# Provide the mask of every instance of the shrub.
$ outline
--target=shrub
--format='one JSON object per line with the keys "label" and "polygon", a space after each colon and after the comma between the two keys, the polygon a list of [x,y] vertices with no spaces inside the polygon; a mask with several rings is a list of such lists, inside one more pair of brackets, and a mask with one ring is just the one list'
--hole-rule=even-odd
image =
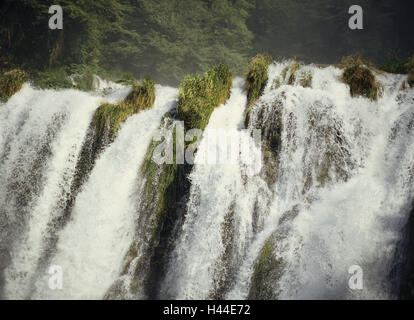
{"label": "shrub", "polygon": [[49,89],[68,88],[72,88],[74,87],[66,71],[62,68],[56,68],[54,69],[50,69],[45,71],[37,72],[32,75],[33,79],[33,86],[43,89]]}
{"label": "shrub", "polygon": [[395,56],[385,61],[385,63],[379,68],[382,70],[389,73],[399,74],[403,74],[406,73],[405,61],[400,59],[399,58]]}
{"label": "shrub", "polygon": [[209,71],[205,73],[203,77],[197,75],[193,76],[187,76],[180,86],[179,93],[179,98],[177,108],[178,118],[183,121],[184,121],[185,129],[191,129],[195,128],[203,130],[205,128],[214,109],[220,105],[226,102],[230,95],[232,83],[232,72],[227,65],[220,64]]}
{"label": "shrub", "polygon": [[381,94],[382,88],[381,84],[377,82],[375,77],[371,70],[364,64],[360,58],[346,57],[348,58],[343,59],[342,65],[344,66],[343,79],[344,82],[349,85],[350,89],[351,96],[364,96],[373,100],[377,100]]}
{"label": "shrub", "polygon": [[23,85],[26,78],[26,73],[23,71],[18,69],[14,69],[3,74],[0,79],[0,99],[6,101],[13,95],[21,89]]}
{"label": "shrub", "polygon": [[262,54],[258,54],[250,60],[248,68],[248,72],[246,76],[247,90],[248,104],[250,105],[254,103],[260,96],[263,92],[268,80],[268,68],[271,62],[271,58]]}

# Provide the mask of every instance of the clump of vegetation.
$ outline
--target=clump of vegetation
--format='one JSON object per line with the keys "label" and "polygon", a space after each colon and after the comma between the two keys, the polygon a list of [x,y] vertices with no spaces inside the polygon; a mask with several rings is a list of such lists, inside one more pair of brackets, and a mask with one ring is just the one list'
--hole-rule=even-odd
{"label": "clump of vegetation", "polygon": [[302,76],[301,74],[300,85],[305,88],[311,87],[312,81],[312,73],[309,71],[305,71],[307,72],[303,72]]}
{"label": "clump of vegetation", "polygon": [[113,135],[118,131],[120,124],[133,114],[137,113],[142,110],[151,109],[155,100],[155,83],[148,77],[143,80],[142,84],[135,83],[131,92],[122,102],[116,105],[105,103],[100,106],[95,113],[93,122],[96,127],[98,134],[103,132],[108,125],[111,134]]}
{"label": "clump of vegetation", "polygon": [[179,99],[177,107],[178,117],[184,121],[186,130],[195,128],[203,130],[207,125],[212,112],[218,106],[226,102],[230,95],[232,83],[232,72],[227,65],[220,64],[209,71],[205,73],[203,77],[197,75],[193,76],[187,76],[180,86],[179,93]]}
{"label": "clump of vegetation", "polygon": [[[155,241],[172,206],[177,193],[178,177],[178,165],[176,159],[176,154],[173,155],[173,164],[167,164],[159,165],[152,159],[154,151],[161,142],[153,141],[147,151],[141,171],[146,178],[146,182],[143,190],[144,198],[147,202],[146,212],[153,211],[151,216],[152,220],[151,241]],[[176,147],[175,130],[174,128],[171,144],[172,142],[174,151]]]}
{"label": "clump of vegetation", "polygon": [[14,69],[3,74],[0,78],[0,99],[4,101],[6,101],[13,95],[21,89],[23,85],[26,78],[26,73],[23,71],[18,69]]}
{"label": "clump of vegetation", "polygon": [[281,83],[280,77],[278,77],[274,79],[272,85],[271,89],[274,90],[278,89],[279,87],[280,89]]}
{"label": "clump of vegetation", "polygon": [[289,66],[287,66],[282,70],[281,75],[282,79],[285,80],[287,75],[287,73],[289,70]]}
{"label": "clump of vegetation", "polygon": [[248,72],[246,76],[247,90],[248,104],[250,105],[254,103],[260,96],[263,92],[268,80],[268,68],[271,62],[271,58],[261,54],[259,54],[252,58],[249,64]]}
{"label": "clump of vegetation", "polygon": [[55,68],[44,71],[40,71],[33,74],[33,85],[38,88],[45,89],[52,89],[63,88],[61,89],[70,88],[75,88],[69,76],[64,68]]}
{"label": "clump of vegetation", "polygon": [[300,68],[300,64],[294,58],[294,60],[290,67],[290,74],[288,82],[289,85],[293,85],[295,83],[296,79],[296,73]]}
{"label": "clump of vegetation", "polygon": [[260,300],[266,300],[275,299],[274,286],[280,276],[281,272],[282,262],[276,258],[274,253],[275,245],[274,240],[271,236],[266,242],[261,251],[257,262],[255,266],[252,278],[252,283],[249,294],[249,299]]}
{"label": "clump of vegetation", "polygon": [[106,127],[109,127],[111,133],[113,134],[117,132],[121,123],[126,120],[129,116],[133,114],[134,112],[133,108],[128,105],[121,103],[116,105],[114,104],[104,103],[96,111],[94,116],[93,123],[96,127],[99,135],[104,131]]}
{"label": "clump of vegetation", "polygon": [[389,73],[400,74],[402,74],[407,73],[405,65],[406,62],[396,56],[392,56],[394,57],[387,59],[383,65],[379,68],[382,70]]}
{"label": "clump of vegetation", "polygon": [[408,73],[408,77],[407,81],[410,86],[410,87],[414,87],[414,55],[409,58],[408,59],[405,65],[405,67]]}
{"label": "clump of vegetation", "polygon": [[101,73],[101,70],[82,65],[72,65],[68,67],[59,67],[47,69],[43,71],[32,72],[31,76],[34,86],[43,89],[67,89],[71,88],[86,91],[90,91],[94,89],[94,74]]}
{"label": "clump of vegetation", "polygon": [[410,87],[414,87],[414,71],[410,73],[409,73],[407,81],[410,86]]}
{"label": "clump of vegetation", "polygon": [[133,85],[133,89],[129,95],[128,95],[124,101],[125,103],[133,108],[135,113],[140,112],[138,111],[149,109],[153,106],[155,99],[155,84],[153,80],[147,75],[140,86],[136,81]]}
{"label": "clump of vegetation", "polygon": [[382,87],[380,83],[376,81],[375,75],[373,73],[370,68],[365,65],[360,58],[348,57],[343,59],[341,63],[344,67],[343,80],[350,88],[350,92],[352,97],[359,96],[363,96],[368,98],[372,100],[377,100],[382,92]]}

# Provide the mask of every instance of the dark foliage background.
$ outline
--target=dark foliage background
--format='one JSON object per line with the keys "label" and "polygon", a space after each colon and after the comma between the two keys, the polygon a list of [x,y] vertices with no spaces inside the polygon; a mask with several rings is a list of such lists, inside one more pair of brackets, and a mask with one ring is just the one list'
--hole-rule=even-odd
{"label": "dark foliage background", "polygon": [[[359,54],[377,64],[381,64],[391,57],[398,56],[404,58],[414,52],[413,19],[414,1],[410,0],[250,0],[41,0],[2,0],[0,7],[0,71],[16,67],[41,71],[58,68],[77,69],[87,66],[113,75],[128,71],[140,78],[149,73],[157,82],[174,84],[183,79],[185,74],[204,71],[219,62],[227,63],[239,73],[243,72],[249,57],[259,52],[266,53],[278,58],[295,56],[302,61],[320,63],[336,63],[344,55]],[[364,10],[364,30],[353,31],[348,28],[348,8],[353,4],[360,4]],[[50,30],[48,26],[48,7],[53,4],[62,5],[64,16],[64,30]]]}

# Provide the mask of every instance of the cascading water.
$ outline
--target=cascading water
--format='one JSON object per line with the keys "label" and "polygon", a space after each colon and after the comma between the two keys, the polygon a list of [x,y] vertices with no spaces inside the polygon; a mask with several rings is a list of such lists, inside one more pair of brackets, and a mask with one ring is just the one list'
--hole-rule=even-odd
{"label": "cascading water", "polygon": [[[242,79],[236,79],[229,100],[213,112],[205,132],[207,137],[215,130],[217,134],[227,134],[226,138],[220,135],[218,139],[203,139],[198,149],[193,170],[190,177],[192,183],[187,207],[186,218],[175,249],[173,253],[174,257],[164,283],[164,292],[160,295],[167,298],[188,299],[205,298],[209,297],[222,298],[222,292],[234,273],[236,263],[244,253],[246,244],[250,241],[253,231],[253,212],[256,194],[260,191],[268,192],[266,185],[260,178],[253,178],[246,183],[243,179],[246,175],[246,169],[241,160],[231,164],[229,154],[227,163],[219,163],[220,151],[220,145],[227,139],[231,139],[231,134],[241,132],[243,120],[244,109],[247,101]],[[210,165],[208,161],[212,154],[216,157]],[[231,141],[225,142],[230,148],[239,146],[230,146]],[[257,163],[260,171],[260,156]]]}
{"label": "cascading water", "polygon": [[[262,131],[260,171],[252,175],[244,163],[208,164],[197,162],[213,148],[219,148],[223,141],[201,140],[189,179],[188,201],[183,211],[182,223],[176,225],[171,239],[172,249],[163,263],[165,274],[155,287],[159,292],[150,294],[161,298],[198,299],[333,299],[397,298],[398,294],[399,268],[403,232],[414,198],[414,89],[404,88],[405,75],[376,74],[385,89],[377,101],[350,96],[349,89],[341,80],[342,70],[333,67],[321,68],[311,65],[292,69],[292,60],[270,65],[268,82],[260,99],[246,110],[246,96],[241,79],[235,79],[230,99],[213,112],[206,130],[232,131],[249,140],[255,128]],[[155,130],[160,126],[164,114],[174,107],[177,97],[177,89],[157,86],[155,108],[132,116],[123,123],[114,141],[99,156],[89,176],[76,196],[70,218],[61,230],[55,231],[51,223],[65,205],[76,170],[76,164],[94,112],[102,101],[115,101],[127,95],[128,88],[119,86],[112,95],[82,93],[74,90],[38,91],[27,85],[0,108],[0,298],[118,298],[116,282],[120,279],[136,290],[141,290],[141,284],[134,284],[137,269],[145,275],[142,287],[146,286],[148,267],[135,265],[149,262],[134,255],[131,242],[160,243],[151,231],[157,218],[141,210],[152,207],[149,199],[140,207],[143,180],[140,170]],[[48,289],[49,265],[61,265],[64,277],[63,290]],[[363,271],[364,286],[362,290],[351,290],[348,285],[349,267],[359,265]],[[57,241],[46,265],[38,261],[48,249],[47,235],[56,231]],[[136,245],[150,255],[152,251],[144,246]],[[141,222],[151,226],[136,226]]]}
{"label": "cascading water", "polygon": [[137,183],[138,172],[155,129],[157,128],[162,117],[174,104],[177,94],[175,89],[156,87],[157,98],[153,109],[142,112],[126,120],[121,129],[116,140],[100,157],[82,191],[78,196],[72,214],[72,219],[59,236],[57,251],[52,261],[52,265],[60,265],[65,273],[66,282],[63,291],[52,291],[45,288],[47,283],[47,276],[39,278],[34,298],[43,298],[96,299],[103,297],[106,291],[120,273],[121,263],[132,240],[134,229],[136,195],[133,192]]}
{"label": "cascading water", "polygon": [[[395,253],[412,199],[413,191],[413,91],[400,91],[404,76],[378,75],[386,90],[377,103],[364,98],[351,98],[348,87],[340,81],[341,70],[332,67],[324,69],[308,66],[302,67],[293,78],[287,62],[270,66],[268,84],[261,99],[250,109],[250,127],[261,127],[263,131],[281,130],[275,181],[267,191],[264,173],[242,184],[243,176],[238,169],[218,166],[207,168],[195,166],[191,176],[192,188],[185,221],[173,255],[170,270],[164,283],[165,298],[196,298],[200,299],[221,297],[237,299],[256,298],[280,299],[305,298],[395,298],[389,277],[395,262]],[[349,268],[358,264],[365,273],[365,290],[353,291],[348,288]],[[242,120],[234,116],[237,109],[233,104],[242,103],[234,99],[213,114],[209,126],[215,126],[216,116],[237,122]],[[269,207],[262,210],[252,206],[259,189],[262,194],[259,203],[265,203],[271,199]],[[230,277],[226,259],[231,259],[231,279],[222,288],[219,280]],[[253,232],[253,216],[264,222]],[[305,77],[313,79],[306,88],[299,85]],[[237,224],[247,226],[242,230],[233,231]],[[274,116],[280,114],[280,122],[275,124]],[[246,198],[248,206],[237,205]],[[225,240],[230,238],[232,242],[229,248]],[[226,221],[226,215],[231,212],[230,221]],[[238,115],[244,108],[239,106]]]}
{"label": "cascading water", "polygon": [[[394,294],[388,284],[397,244],[407,217],[407,207],[412,203],[413,187],[412,180],[414,135],[407,125],[413,118],[413,92],[399,92],[404,78],[400,76],[378,76],[386,90],[377,103],[364,98],[351,98],[347,87],[340,81],[341,71],[332,67],[321,70],[315,67],[303,67],[299,73],[303,77],[312,74],[311,88],[303,88],[297,85],[302,80],[297,75],[296,86],[282,85],[278,88],[272,88],[273,84],[279,81],[286,65],[280,64],[271,67],[269,83],[261,100],[256,105],[254,111],[275,112],[274,101],[281,101],[282,129],[278,171],[274,191],[275,196],[264,231],[258,234],[240,270],[234,286],[227,298],[245,298],[257,287],[270,292],[270,298],[292,299],[357,298],[390,298]],[[352,291],[348,289],[349,267],[359,265],[365,273],[364,289]],[[256,258],[269,254],[261,248],[272,240],[270,269],[268,283],[251,283],[261,280],[258,275],[264,266]],[[398,123],[403,127],[399,130],[394,129]]]}
{"label": "cascading water", "polygon": [[[11,264],[5,263],[5,297],[25,298],[28,293],[28,286],[42,251],[48,249],[43,247],[44,238],[53,226],[48,224],[59,206],[63,205],[74,171],[78,154],[88,127],[94,112],[102,100],[102,96],[87,94],[73,90],[55,91],[42,91],[32,89],[28,84],[21,91],[0,108],[0,151],[1,155],[0,174],[1,185],[0,190],[0,204],[2,227],[1,238],[2,262],[10,260]],[[106,99],[114,100],[125,95],[128,91],[122,90]]]}

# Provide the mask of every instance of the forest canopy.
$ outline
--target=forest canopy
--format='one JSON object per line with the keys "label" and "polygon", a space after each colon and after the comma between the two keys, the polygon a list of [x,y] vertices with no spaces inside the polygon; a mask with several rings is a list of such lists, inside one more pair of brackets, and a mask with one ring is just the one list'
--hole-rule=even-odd
{"label": "forest canopy", "polygon": [[[364,30],[350,30],[347,23],[349,18],[348,9],[354,2],[347,0],[316,0],[312,1],[294,0],[62,0],[3,0],[0,6],[0,71],[18,67],[28,70],[44,71],[48,69],[89,67],[110,74],[129,72],[141,79],[148,73],[158,82],[176,85],[186,74],[204,72],[216,63],[226,63],[239,73],[243,73],[249,58],[259,52],[269,54],[275,57],[295,57],[305,61],[319,63],[335,63],[343,56],[357,53],[379,64],[394,54],[404,58],[412,53],[414,48],[412,16],[414,5],[410,0],[360,0],[358,4],[364,8]],[[62,30],[49,30],[48,23],[50,16],[47,9],[54,4],[58,4],[63,8],[64,26]]]}

